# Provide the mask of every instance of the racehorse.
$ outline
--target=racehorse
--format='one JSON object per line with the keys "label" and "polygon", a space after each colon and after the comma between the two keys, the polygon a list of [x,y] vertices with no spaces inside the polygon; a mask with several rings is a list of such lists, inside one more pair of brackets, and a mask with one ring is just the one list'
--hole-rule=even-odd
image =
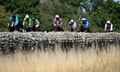
{"label": "racehorse", "polygon": [[41,31],[41,27],[40,26],[36,27],[36,23],[35,20],[33,20],[31,26],[31,31],[35,32],[36,31]]}
{"label": "racehorse", "polygon": [[56,31],[64,31],[64,30],[60,25],[59,21],[56,21],[56,25],[54,29]]}
{"label": "racehorse", "polygon": [[9,22],[8,25],[8,30],[9,32],[13,32],[15,29],[14,23],[15,24],[16,23],[12,22]]}
{"label": "racehorse", "polygon": [[87,29],[82,23],[79,28],[79,32],[91,32],[90,28],[88,27]]}

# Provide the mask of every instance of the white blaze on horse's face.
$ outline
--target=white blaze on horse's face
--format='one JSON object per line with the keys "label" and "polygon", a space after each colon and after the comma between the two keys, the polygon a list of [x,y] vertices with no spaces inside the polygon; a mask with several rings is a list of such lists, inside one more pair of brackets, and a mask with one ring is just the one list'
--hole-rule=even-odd
{"label": "white blaze on horse's face", "polygon": [[60,26],[60,21],[58,19],[56,22],[56,26]]}
{"label": "white blaze on horse's face", "polygon": [[13,27],[15,23],[13,22],[12,21],[11,27]]}
{"label": "white blaze on horse's face", "polygon": [[59,23],[58,19],[56,23],[59,24]]}

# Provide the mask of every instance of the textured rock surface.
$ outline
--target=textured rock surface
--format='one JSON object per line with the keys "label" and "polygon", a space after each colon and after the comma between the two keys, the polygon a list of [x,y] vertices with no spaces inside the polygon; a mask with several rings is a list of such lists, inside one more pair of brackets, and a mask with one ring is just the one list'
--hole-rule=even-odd
{"label": "textured rock surface", "polygon": [[50,33],[42,32],[37,32],[23,33],[15,32],[11,33],[7,32],[1,32],[0,35],[0,49],[3,51],[10,50],[8,51],[15,49],[23,50],[40,49],[46,50],[47,49],[59,49],[57,48],[65,49],[76,48],[74,49],[86,48],[84,47],[89,48],[93,47],[96,48],[102,48],[102,47],[106,48],[112,45],[114,45],[118,47],[119,47],[120,41],[120,33],[83,33],[71,32],[73,33],[69,32],[48,32]]}

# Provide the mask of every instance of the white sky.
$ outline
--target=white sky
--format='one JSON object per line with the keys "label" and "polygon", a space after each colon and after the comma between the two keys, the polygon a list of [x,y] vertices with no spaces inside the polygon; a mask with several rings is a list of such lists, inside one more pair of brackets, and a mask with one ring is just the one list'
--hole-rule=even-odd
{"label": "white sky", "polygon": [[120,0],[113,0],[116,1],[120,1]]}

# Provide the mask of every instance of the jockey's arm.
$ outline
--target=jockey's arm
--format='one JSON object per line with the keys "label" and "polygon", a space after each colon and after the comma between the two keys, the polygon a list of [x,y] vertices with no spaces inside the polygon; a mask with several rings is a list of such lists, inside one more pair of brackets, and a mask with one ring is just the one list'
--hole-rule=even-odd
{"label": "jockey's arm", "polygon": [[110,32],[111,31],[113,31],[113,24],[111,24]]}
{"label": "jockey's arm", "polygon": [[24,26],[26,19],[25,17],[23,21],[23,26]]}
{"label": "jockey's arm", "polygon": [[88,28],[90,25],[91,24],[87,21],[86,27]]}
{"label": "jockey's arm", "polygon": [[19,21],[19,18],[16,16],[15,26],[18,25]]}
{"label": "jockey's arm", "polygon": [[32,22],[32,20],[33,19],[29,18],[29,22],[28,25],[31,26]]}
{"label": "jockey's arm", "polygon": [[63,23],[61,17],[60,19],[60,25]]}
{"label": "jockey's arm", "polygon": [[36,21],[36,27],[39,27],[40,25],[40,23],[38,19],[34,20]]}
{"label": "jockey's arm", "polygon": [[107,27],[107,24],[105,24],[105,26],[104,30],[106,31]]}
{"label": "jockey's arm", "polygon": [[74,22],[73,28],[75,29],[77,26],[76,22]]}

